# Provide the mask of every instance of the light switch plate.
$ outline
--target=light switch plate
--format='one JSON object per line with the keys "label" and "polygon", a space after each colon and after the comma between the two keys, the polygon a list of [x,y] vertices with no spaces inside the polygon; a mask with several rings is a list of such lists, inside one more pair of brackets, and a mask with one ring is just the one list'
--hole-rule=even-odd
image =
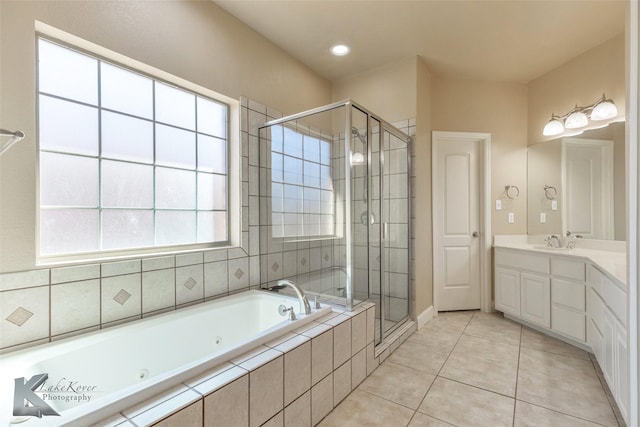
{"label": "light switch plate", "polygon": [[546,223],[546,213],[542,212],[544,213],[540,213],[540,223]]}
{"label": "light switch plate", "polygon": [[552,200],[551,203],[551,208],[554,212],[555,211],[558,209],[558,205],[557,200]]}
{"label": "light switch plate", "polygon": [[508,213],[508,223],[513,224],[515,221],[515,216],[513,212],[509,212],[511,213]]}
{"label": "light switch plate", "polygon": [[495,202],[495,208],[497,211],[502,210],[502,200],[498,199]]}

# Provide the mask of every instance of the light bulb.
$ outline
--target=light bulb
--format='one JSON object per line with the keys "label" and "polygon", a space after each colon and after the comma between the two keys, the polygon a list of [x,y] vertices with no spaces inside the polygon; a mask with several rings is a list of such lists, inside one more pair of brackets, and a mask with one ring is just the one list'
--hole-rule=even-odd
{"label": "light bulb", "polygon": [[558,135],[564,132],[564,127],[561,121],[556,118],[552,116],[552,118],[545,126],[543,130],[543,135],[546,136],[553,136]]}
{"label": "light bulb", "polygon": [[612,100],[603,100],[594,107],[591,113],[591,119],[595,121],[606,120],[617,116],[618,112],[616,107]]}
{"label": "light bulb", "polygon": [[346,45],[342,44],[336,44],[330,48],[330,51],[333,55],[338,56],[344,56],[350,53],[350,47]]}
{"label": "light bulb", "polygon": [[573,129],[583,127],[588,124],[588,118],[584,112],[577,110],[569,115],[565,120],[564,126],[568,129]]}

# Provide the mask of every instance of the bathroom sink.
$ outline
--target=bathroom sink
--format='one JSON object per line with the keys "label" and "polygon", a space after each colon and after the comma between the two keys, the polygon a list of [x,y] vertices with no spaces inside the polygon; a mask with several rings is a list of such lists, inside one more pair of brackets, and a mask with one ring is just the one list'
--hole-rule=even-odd
{"label": "bathroom sink", "polygon": [[547,251],[557,253],[563,253],[570,254],[574,251],[571,249],[564,247],[557,248],[555,247],[549,247],[545,245],[537,245],[532,247],[534,248],[532,249]]}

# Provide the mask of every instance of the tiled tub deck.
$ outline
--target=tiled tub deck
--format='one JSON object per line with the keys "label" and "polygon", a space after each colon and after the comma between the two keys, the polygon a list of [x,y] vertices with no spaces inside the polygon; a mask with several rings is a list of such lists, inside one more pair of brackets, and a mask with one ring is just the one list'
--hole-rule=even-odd
{"label": "tiled tub deck", "polygon": [[100,423],[106,426],[226,426],[315,426],[327,415],[416,329],[412,321],[399,330],[384,348],[376,350],[374,344],[375,305],[367,303],[359,306],[352,311],[339,311],[336,307],[332,313],[247,353],[204,374],[151,399],[124,411]]}

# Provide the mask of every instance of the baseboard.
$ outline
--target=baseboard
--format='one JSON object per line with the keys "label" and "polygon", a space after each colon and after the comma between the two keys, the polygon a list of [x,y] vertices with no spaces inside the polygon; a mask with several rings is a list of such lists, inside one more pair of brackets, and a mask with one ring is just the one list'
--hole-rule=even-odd
{"label": "baseboard", "polygon": [[417,322],[417,326],[418,330],[420,329],[430,321],[433,317],[433,306],[430,306],[418,315],[416,320]]}

